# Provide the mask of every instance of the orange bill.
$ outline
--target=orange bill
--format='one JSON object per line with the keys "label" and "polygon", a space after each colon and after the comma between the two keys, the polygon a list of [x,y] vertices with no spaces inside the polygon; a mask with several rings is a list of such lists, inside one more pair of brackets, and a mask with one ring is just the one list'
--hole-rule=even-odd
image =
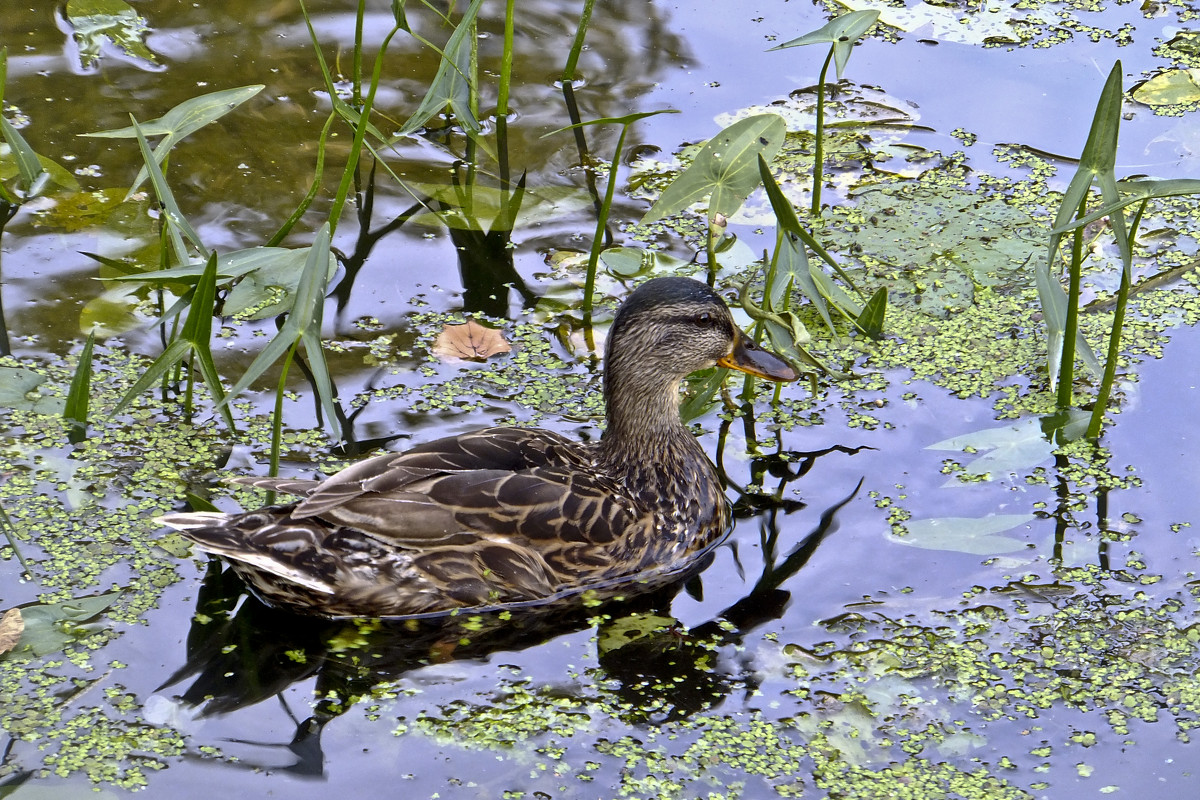
{"label": "orange bill", "polygon": [[730,353],[718,360],[717,365],[737,370],[759,377],[775,381],[792,381],[799,377],[798,371],[778,355],[761,347],[740,331],[737,331],[734,347]]}

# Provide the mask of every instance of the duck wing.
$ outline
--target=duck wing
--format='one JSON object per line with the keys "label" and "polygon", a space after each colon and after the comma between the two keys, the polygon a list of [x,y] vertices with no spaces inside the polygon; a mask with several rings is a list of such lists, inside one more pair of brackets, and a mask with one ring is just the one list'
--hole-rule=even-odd
{"label": "duck wing", "polygon": [[386,454],[357,463],[308,490],[306,496],[288,515],[293,520],[315,519],[364,533],[386,543],[420,549],[433,546],[468,545],[482,537],[523,547],[543,548],[555,542],[595,546],[612,542],[640,516],[612,479],[597,472],[586,451],[559,434],[529,429],[495,428],[428,443],[401,454]]}
{"label": "duck wing", "polygon": [[170,514],[161,521],[181,529],[205,549],[230,559],[269,602],[331,613],[410,614],[446,608],[540,599],[561,590],[564,585],[607,577],[621,563],[612,560],[623,536],[639,530],[646,536],[653,529],[648,514],[640,513],[611,480],[594,469],[589,451],[559,435],[537,430],[498,428],[432,442],[401,454],[385,454],[360,462],[320,483],[292,482],[306,497],[295,506],[270,508],[238,515]]}

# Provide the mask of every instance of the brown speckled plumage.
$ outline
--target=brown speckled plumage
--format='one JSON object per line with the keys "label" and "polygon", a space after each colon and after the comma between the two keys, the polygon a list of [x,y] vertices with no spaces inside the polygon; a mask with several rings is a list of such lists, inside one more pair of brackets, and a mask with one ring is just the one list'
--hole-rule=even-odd
{"label": "brown speckled plumage", "polygon": [[741,336],[722,300],[705,285],[687,278],[662,278],[643,283],[622,306],[610,332],[605,360],[606,433],[600,442],[585,446],[543,429],[494,428],[426,443],[401,454],[383,454],[358,463],[323,481],[241,478],[238,482],[302,496],[299,502],[240,514],[178,513],[160,519],[183,532],[204,550],[227,559],[265,602],[298,611],[333,616],[400,616],[549,601],[584,591],[676,572],[723,534],[730,523],[727,503],[711,462],[678,416],[679,383],[691,372],[719,363],[776,380],[795,379],[795,370]]}

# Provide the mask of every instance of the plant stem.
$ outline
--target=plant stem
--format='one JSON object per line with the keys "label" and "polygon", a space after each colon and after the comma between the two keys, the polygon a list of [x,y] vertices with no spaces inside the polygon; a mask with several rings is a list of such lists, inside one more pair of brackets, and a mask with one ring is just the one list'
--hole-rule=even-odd
{"label": "plant stem", "polygon": [[3,506],[0,504],[0,526],[3,530],[6,538],[17,559],[21,565],[26,575],[29,579],[33,579],[33,573],[28,563],[18,548],[16,536],[16,529]]}
{"label": "plant stem", "polygon": [[502,218],[507,220],[507,194],[510,183],[510,174],[509,155],[507,151],[507,119],[509,112],[508,106],[513,62],[514,32],[514,12],[515,0],[507,0],[505,13],[504,44],[498,90],[496,131],[497,143],[497,156],[501,189]]}
{"label": "plant stem", "polygon": [[[1109,402],[1120,352],[1120,343],[1128,300],[1132,285],[1131,264],[1123,267],[1113,315],[1113,320],[1110,332],[1105,367],[1096,398],[1086,435],[1090,439],[1097,439],[1100,435],[1104,414]],[[1132,250],[1134,238],[1148,201],[1143,199],[1129,227],[1129,243]]]}
{"label": "plant stem", "polygon": [[617,180],[617,174],[624,142],[630,123],[622,125],[609,170],[605,196],[597,218],[597,224],[589,257],[584,289],[583,310],[585,325],[590,327],[596,276],[599,257],[603,244],[609,214],[613,201]]}
{"label": "plant stem", "polygon": [[335,230],[352,183],[356,174],[359,161],[374,99],[380,81],[384,55],[393,36],[402,29],[394,26],[382,43],[375,61],[369,90],[360,110],[359,122],[354,127],[354,136],[343,175],[329,213],[331,233]]}
{"label": "plant stem", "polygon": [[1099,437],[1110,395],[1120,354],[1120,342],[1127,303],[1131,285],[1129,272],[1123,269],[1121,278],[1109,341],[1105,367],[1086,434],[1087,438],[1094,439]]}
{"label": "plant stem", "polygon": [[562,82],[567,83],[574,81],[575,71],[589,25],[595,0],[585,0],[584,6],[577,29],[562,76]]}
{"label": "plant stem", "polygon": [[[6,356],[11,355],[10,345],[4,313],[2,297],[2,289],[0,289],[0,356]],[[2,238],[5,226],[15,215],[20,206],[0,199],[0,238]],[[0,271],[0,280],[2,280],[2,271]],[[0,249],[0,255],[4,252]]]}
{"label": "plant stem", "polygon": [[713,225],[710,218],[707,225],[706,240],[706,256],[708,267],[708,272],[707,281],[710,286],[715,286],[716,276],[718,265],[716,254],[716,244],[713,234]]}
{"label": "plant stem", "polygon": [[[298,338],[289,348],[283,361],[275,395],[275,403],[273,408],[269,476],[274,477],[278,476],[282,433],[282,407],[288,373],[300,340]],[[270,504],[274,502],[273,492],[268,501]]]}
{"label": "plant stem", "polygon": [[359,0],[356,16],[352,71],[352,104],[361,105],[363,33],[366,0]]}
{"label": "plant stem", "polygon": [[[1057,398],[1056,402],[1059,409],[1066,409],[1072,407],[1076,342],[1078,337],[1079,302],[1083,253],[1083,228],[1079,227],[1073,232],[1071,258],[1069,269],[1068,301],[1061,353]],[[1081,201],[1075,218],[1085,217],[1087,200],[1086,194]]]}
{"label": "plant stem", "polygon": [[817,89],[817,101],[813,177],[811,213],[814,217],[820,216],[821,200],[821,189],[823,181],[824,135],[825,82],[828,68],[834,56],[834,51],[832,45],[820,71]]}

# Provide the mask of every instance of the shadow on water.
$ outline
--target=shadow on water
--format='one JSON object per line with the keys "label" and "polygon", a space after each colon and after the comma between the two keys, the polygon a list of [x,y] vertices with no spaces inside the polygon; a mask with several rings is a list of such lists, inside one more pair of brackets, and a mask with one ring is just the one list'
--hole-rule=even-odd
{"label": "shadow on water", "polygon": [[[711,551],[670,582],[630,598],[589,605],[578,603],[514,611],[420,619],[327,620],[303,617],[272,609],[247,594],[239,577],[213,560],[199,592],[186,644],[187,659],[159,689],[187,683],[175,700],[205,716],[237,713],[276,697],[296,726],[290,741],[275,743],[232,740],[274,751],[290,751],[290,764],[270,767],[298,776],[324,777],[327,758],[320,739],[325,726],[364,698],[374,697],[380,688],[414,670],[456,660],[485,660],[493,654],[536,648],[556,638],[594,627],[601,668],[610,679],[603,690],[615,693],[637,723],[661,724],[719,706],[738,686],[753,691],[752,675],[733,675],[712,666],[714,650],[740,644],[749,632],[784,615],[793,595],[784,585],[797,575],[837,526],[837,512],[857,495],[861,481],[849,495],[823,510],[815,527],[785,553],[778,553],[779,521],[805,503],[737,503],[734,513],[744,521],[757,520],[762,548],[761,573],[746,594],[703,623],[687,627],[671,616],[672,603],[681,590],[698,599],[703,596],[703,572],[713,559]],[[302,719],[292,712],[283,693],[293,684],[313,680],[313,714]],[[792,461],[811,465],[821,453],[792,453]],[[243,756],[235,763],[249,769],[266,768]],[[797,470],[784,479],[784,484],[804,473]]]}

